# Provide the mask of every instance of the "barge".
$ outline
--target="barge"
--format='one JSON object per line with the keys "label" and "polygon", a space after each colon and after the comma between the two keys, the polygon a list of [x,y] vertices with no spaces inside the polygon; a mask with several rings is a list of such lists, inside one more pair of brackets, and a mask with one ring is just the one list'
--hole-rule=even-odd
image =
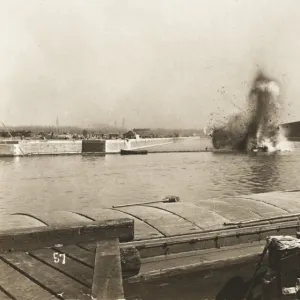
{"label": "barge", "polygon": [[[300,227],[300,190],[294,190],[215,199],[202,200],[197,204],[190,203],[171,198],[160,201],[119,205],[111,208],[95,208],[78,211],[26,212],[18,212],[1,218],[0,249],[0,299],[73,299],[100,299],[107,300],[160,299],[164,300],[179,299],[189,300],[210,299],[222,300],[253,299],[278,299],[272,293],[272,298],[267,298],[266,284],[262,284],[270,272],[270,252],[265,253],[267,238],[277,236],[287,236],[296,237]],[[292,276],[295,273],[293,267],[298,267],[299,254],[296,250],[297,254],[289,264]]]}
{"label": "barge", "polygon": [[131,150],[121,149],[120,152],[121,155],[146,155],[148,154],[148,150]]}

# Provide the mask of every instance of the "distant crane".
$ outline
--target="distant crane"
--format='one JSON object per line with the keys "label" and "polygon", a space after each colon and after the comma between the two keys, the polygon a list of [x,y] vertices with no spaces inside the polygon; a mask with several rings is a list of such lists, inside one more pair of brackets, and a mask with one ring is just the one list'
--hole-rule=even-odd
{"label": "distant crane", "polygon": [[56,121],[56,125],[57,133],[59,133],[59,120],[57,115]]}
{"label": "distant crane", "polygon": [[[9,134],[12,139],[13,137],[9,130],[5,125],[4,122],[1,122],[3,126],[7,131]],[[20,150],[23,154],[24,155],[26,155],[20,146],[21,145],[18,145]]]}
{"label": "distant crane", "polygon": [[8,128],[7,128],[3,122],[1,122],[3,126],[6,130],[10,136],[12,139],[13,137]]}

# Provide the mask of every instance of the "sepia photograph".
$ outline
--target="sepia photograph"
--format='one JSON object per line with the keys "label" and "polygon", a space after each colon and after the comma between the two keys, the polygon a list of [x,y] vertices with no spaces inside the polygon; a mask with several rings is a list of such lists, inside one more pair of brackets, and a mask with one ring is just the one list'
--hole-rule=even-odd
{"label": "sepia photograph", "polygon": [[300,0],[0,0],[0,300],[300,300],[300,100]]}

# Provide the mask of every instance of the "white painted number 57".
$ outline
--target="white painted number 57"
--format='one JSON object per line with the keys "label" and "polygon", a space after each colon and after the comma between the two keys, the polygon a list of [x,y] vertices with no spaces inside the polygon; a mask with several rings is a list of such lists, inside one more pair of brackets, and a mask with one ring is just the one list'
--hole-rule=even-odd
{"label": "white painted number 57", "polygon": [[[53,255],[54,263],[60,263],[65,264],[66,260],[66,258],[65,254],[54,252]],[[61,260],[62,258],[62,262]]]}

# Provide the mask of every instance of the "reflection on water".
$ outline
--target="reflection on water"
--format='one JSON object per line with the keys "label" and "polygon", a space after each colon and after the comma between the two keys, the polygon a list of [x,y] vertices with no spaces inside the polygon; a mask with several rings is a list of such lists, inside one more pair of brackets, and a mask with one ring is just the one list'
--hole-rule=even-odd
{"label": "reflection on water", "polygon": [[275,186],[280,187],[280,169],[279,171],[281,155],[272,154],[268,155],[269,154],[263,154],[256,157],[256,163],[250,166],[248,174],[247,179],[252,184],[248,187],[252,193],[258,193],[263,192],[272,191]]}
{"label": "reflection on water", "polygon": [[[14,158],[0,158],[0,214],[23,211],[41,211],[62,210],[79,211],[84,208],[104,207],[132,202],[140,202],[160,199],[169,194],[181,196],[182,201],[199,202],[201,199],[288,189],[295,189],[300,187],[300,153],[299,148],[293,152],[271,155],[216,154],[207,152],[195,153],[170,153],[151,154],[144,156],[122,156],[118,155],[96,156],[49,156]],[[207,142],[198,139],[182,145],[173,145],[178,148],[199,149],[207,146]]]}

